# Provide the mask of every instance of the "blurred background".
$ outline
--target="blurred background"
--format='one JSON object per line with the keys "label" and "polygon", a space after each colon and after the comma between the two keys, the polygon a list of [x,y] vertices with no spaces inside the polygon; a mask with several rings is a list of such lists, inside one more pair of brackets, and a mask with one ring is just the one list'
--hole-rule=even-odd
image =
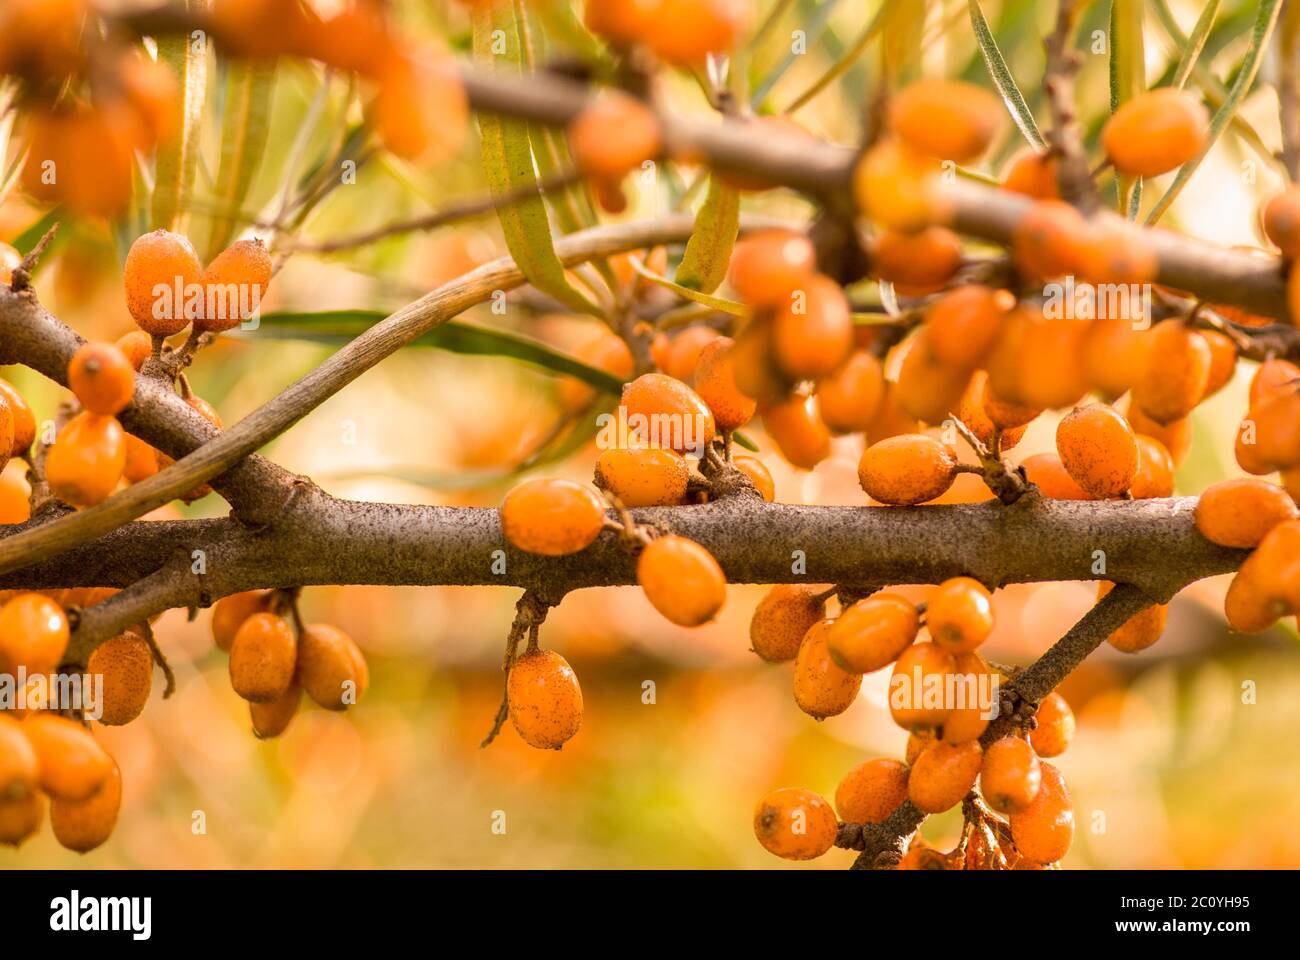
{"label": "blurred background", "polygon": [[[46,829],[17,852],[0,848],[0,867],[783,867],[754,842],[750,815],[759,796],[777,786],[804,786],[830,797],[845,770],[871,755],[901,756],[905,737],[885,709],[886,672],[866,677],[860,699],[846,714],[818,724],[793,704],[789,666],[763,666],[748,649],[748,618],[764,587],[734,586],[719,622],[691,632],[667,625],[633,587],[571,594],[542,627],[542,641],[573,663],[587,701],[582,731],[558,754],[527,748],[509,725],[491,748],[479,750],[501,696],[500,659],[517,590],[352,587],[307,589],[303,612],[346,629],[366,651],[374,679],[364,702],[344,716],[306,707],[280,740],[258,742],[209,635],[209,612],[165,614],[156,633],[178,676],[178,693],[163,702],[160,677],[144,717],[128,727],[97,731],[121,766],[125,787],[121,821],[111,841],[84,858],[61,849]],[[1300,650],[1292,620],[1259,637],[1230,634],[1221,617],[1226,578],[1196,583],[1174,602],[1164,640],[1135,657],[1104,648],[1061,688],[1080,721],[1076,741],[1059,761],[1075,799],[1078,833],[1066,867],[1300,867],[1300,742]],[[555,435],[562,416],[555,375],[512,360],[412,347],[360,378],[264,452],[340,496],[404,503],[494,506],[535,460],[549,474],[589,480],[595,453],[586,421]],[[294,254],[274,282],[265,311],[390,310],[505,251],[492,216],[423,234],[405,234],[336,255]],[[1223,243],[1259,247],[1256,205],[1283,183],[1268,154],[1280,144],[1269,61],[1259,84],[1163,223]],[[297,238],[310,241],[357,233],[484,192],[473,135],[459,155],[434,171],[379,154],[305,220]],[[877,2],[794,2],[752,52],[749,69],[761,111],[780,111],[821,78],[854,45]],[[43,303],[87,338],[113,338],[132,328],[120,290],[121,232],[101,221],[67,219],[36,283]],[[338,342],[269,328],[231,336],[200,355],[190,378],[232,425],[319,363]],[[276,208],[294,157],[324,156],[357,107],[339,77],[331,81],[303,151],[293,146],[325,80],[314,65],[285,61],[277,68],[267,152],[246,199],[250,220]],[[1095,586],[1069,583],[1004,589],[995,596],[998,628],[984,650],[992,660],[1028,664],[1095,602]],[[1177,478],[1181,495],[1238,472],[1230,446],[1254,366],[1243,361],[1232,384],[1196,411],[1194,449]],[[864,504],[855,474],[862,438],[838,439],[834,456],[809,473],[789,467],[754,423],[749,429],[785,503]],[[1056,8],[1046,0],[986,0],[983,5],[1003,52],[1041,120],[1042,45]],[[797,120],[820,137],[852,143],[879,59],[870,50],[798,110]],[[962,1],[929,3],[924,70],[988,84]],[[599,327],[516,299],[503,316],[480,309],[465,319],[574,350]],[[1175,64],[1201,4],[1159,0],[1147,5],[1147,80],[1153,84]],[[1256,3],[1225,2],[1202,59],[1210,84],[1228,79],[1243,53]],[[464,51],[468,38],[463,8],[445,1],[394,5],[410,33]],[[1107,55],[1086,55],[1078,93],[1082,118],[1093,136],[1107,112]],[[645,219],[696,202],[669,176],[632,192],[626,219]],[[0,205],[0,239],[15,241],[48,214],[13,189]],[[27,370],[4,369],[42,417],[52,417],[63,392]],[[800,221],[812,212],[801,198],[780,189],[747,198],[746,210]],[[704,113],[708,108],[695,81],[681,74],[665,78],[674,109]],[[1036,421],[1012,460],[1052,448],[1054,418]],[[959,812],[928,820],[922,833],[939,844],[956,842]],[[213,496],[159,516],[222,516],[226,505]],[[1005,140],[979,167],[992,177],[1019,144],[1009,124]],[[1108,3],[1089,4],[1080,37],[1106,30]],[[847,867],[854,854],[835,851],[803,869]],[[215,118],[201,164],[216,168],[220,121]],[[959,483],[946,499],[981,499],[981,489]],[[192,233],[203,235],[202,174]],[[807,53],[790,53],[794,30],[806,32]]]}

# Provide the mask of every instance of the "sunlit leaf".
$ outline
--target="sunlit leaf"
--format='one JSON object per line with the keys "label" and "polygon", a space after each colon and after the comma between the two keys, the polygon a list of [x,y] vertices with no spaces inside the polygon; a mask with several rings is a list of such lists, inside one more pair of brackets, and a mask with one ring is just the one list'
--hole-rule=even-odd
{"label": "sunlit leaf", "polygon": [[740,317],[748,317],[749,311],[743,304],[723,298],[709,295],[682,285],[651,270],[637,257],[629,257],[629,261],[637,273],[646,279],[675,293],[686,300],[707,306],[719,312]]}
{"label": "sunlit leaf", "polygon": [[1036,148],[1045,149],[1045,141],[1027,104],[1006,63],[986,20],[978,0],[969,0],[969,13],[978,47],[992,81],[999,92],[1015,124],[1027,141]]}
{"label": "sunlit leaf", "polygon": [[[179,31],[160,37],[157,42],[158,60],[169,68],[177,82],[179,114],[173,126],[174,134],[156,150],[151,220],[153,228],[174,229],[189,209],[199,154],[207,76],[206,42],[192,40],[189,32]],[[204,6],[201,0],[188,0],[187,7],[198,8]]]}
{"label": "sunlit leaf", "polygon": [[222,122],[222,148],[215,188],[215,208],[206,249],[211,257],[228,245],[238,226],[240,213],[265,150],[270,127],[270,112],[276,77],[274,63],[270,61],[235,60],[227,64],[224,91],[224,112]]}
{"label": "sunlit leaf", "polygon": [[721,177],[715,174],[710,176],[708,193],[696,216],[695,224],[676,274],[676,281],[679,285],[707,294],[713,293],[725,277],[739,227],[740,195],[736,188],[725,183]]}

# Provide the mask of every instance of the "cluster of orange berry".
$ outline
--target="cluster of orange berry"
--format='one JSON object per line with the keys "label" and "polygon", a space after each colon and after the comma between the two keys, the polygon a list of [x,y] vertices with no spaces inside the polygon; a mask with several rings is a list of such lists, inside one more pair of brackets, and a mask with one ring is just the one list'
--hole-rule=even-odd
{"label": "cluster of orange berry", "polygon": [[[26,479],[26,463],[20,459],[27,456],[36,437],[37,423],[32,409],[13,385],[0,378],[0,524],[20,524],[30,519],[30,488]],[[13,271],[21,264],[21,257],[13,247],[0,242],[0,285],[11,283]]]}
{"label": "cluster of orange berry", "polygon": [[293,598],[284,592],[268,590],[233,594],[218,601],[213,610],[212,629],[215,646],[229,654],[229,672],[233,691],[248,702],[253,729],[260,738],[276,737],[285,731],[298,710],[303,693],[325,710],[342,711],[359,703],[369,684],[369,668],[359,647],[345,632],[329,624],[294,625],[283,615]]}
{"label": "cluster of orange berry", "polygon": [[584,22],[590,30],[623,50],[642,46],[666,63],[684,67],[698,66],[710,53],[721,54],[732,49],[748,24],[748,12],[742,0],[586,0]]}

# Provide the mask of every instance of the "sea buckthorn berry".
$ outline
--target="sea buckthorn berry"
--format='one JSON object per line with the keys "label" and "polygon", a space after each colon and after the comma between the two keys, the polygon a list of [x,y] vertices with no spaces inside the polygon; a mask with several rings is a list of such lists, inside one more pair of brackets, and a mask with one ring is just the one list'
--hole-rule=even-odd
{"label": "sea buckthorn berry", "polygon": [[606,180],[618,180],[629,171],[654,158],[662,151],[662,139],[659,122],[651,111],[635,99],[625,94],[609,92],[593,101],[569,125],[568,136],[575,163],[589,175]]}
{"label": "sea buckthorn berry", "polygon": [[776,856],[790,860],[809,860],[822,856],[834,845],[838,831],[838,823],[831,805],[819,795],[805,789],[783,788],[768,793],[757,805],[753,820],[755,836],[764,848]]}
{"label": "sea buckthorn berry", "polygon": [[1158,440],[1144,435],[1136,435],[1138,450],[1138,469],[1130,489],[1133,499],[1162,498],[1172,496],[1175,488],[1175,470],[1173,462],[1168,452]]}
{"label": "sea buckthorn berry", "polygon": [[[1135,653],[1150,647],[1159,640],[1163,633],[1167,622],[1168,608],[1166,604],[1153,604],[1133,616],[1110,635],[1107,640],[1113,648],[1125,653]],[[1098,601],[1105,597],[1115,586],[1109,582],[1103,582],[1099,585]]]}
{"label": "sea buckthorn berry", "polygon": [[102,697],[100,722],[113,726],[128,724],[144,711],[152,689],[153,657],[148,643],[138,634],[129,631],[102,642],[90,655],[87,662],[87,672],[92,676],[102,676]]}
{"label": "sea buckthorn berry", "polygon": [[[579,346],[574,352],[575,358],[625,381],[635,372],[635,360],[625,340],[606,332],[600,334]],[[573,377],[565,376],[557,381],[557,398],[562,411],[571,414],[576,414],[597,400],[598,393],[595,388]]]}
{"label": "sea buckthorn berry", "polygon": [[58,497],[74,505],[85,507],[96,505],[110,496],[123,476],[126,460],[125,434],[117,420],[112,416],[83,412],[68,422],[59,433],[53,446],[49,448],[46,464],[46,477],[52,491]]}
{"label": "sea buckthorn berry", "polygon": [[152,341],[150,336],[142,330],[133,330],[121,336],[114,344],[127,358],[132,367],[136,372],[140,371],[144,363],[152,354]]}
{"label": "sea buckthorn berry", "polygon": [[868,446],[893,437],[920,432],[921,424],[906,412],[899,403],[897,385],[886,381],[884,394],[877,411],[866,431],[866,438]]}
{"label": "sea buckthorn berry", "polygon": [[236,634],[245,621],[255,613],[267,612],[270,608],[274,593],[268,590],[258,590],[229,595],[217,601],[213,608],[211,627],[215,646],[228,653]]}
{"label": "sea buckthorn berry", "polygon": [[957,805],[972,789],[980,772],[983,752],[977,739],[961,743],[935,742],[921,753],[912,767],[908,780],[908,795],[914,805],[928,813],[940,813]]}
{"label": "sea buckthorn berry", "polygon": [[186,307],[189,297],[185,294],[203,281],[203,270],[192,246],[186,237],[164,230],[157,230],[136,239],[129,250],[124,266],[124,281],[128,310],[138,326],[148,334],[170,337],[185,328],[193,318]]}
{"label": "sea buckthorn berry", "polygon": [[835,808],[842,820],[852,823],[883,823],[908,796],[909,766],[899,761],[888,758],[875,758],[861,763],[849,770],[837,787],[834,800]]}
{"label": "sea buckthorn berry", "polygon": [[37,756],[21,725],[15,719],[0,713],[0,804],[23,798],[36,788],[39,772]]}
{"label": "sea buckthorn berry", "polygon": [[838,283],[823,275],[815,275],[791,292],[788,300],[776,313],[772,321],[772,344],[777,362],[783,372],[793,380],[816,379],[832,373],[847,357],[853,346],[853,322],[848,301]]}
{"label": "sea buckthorn berry", "polygon": [[1144,331],[1134,330],[1134,321],[1126,317],[1110,318],[1098,318],[1089,324],[1083,343],[1082,362],[1089,384],[1108,401],[1112,401],[1128,391],[1141,375],[1145,367],[1147,338]]}
{"label": "sea buckthorn berry", "polygon": [[111,835],[116,824],[121,804],[122,787],[120,771],[117,764],[110,759],[111,767],[107,778],[97,791],[83,800],[53,799],[50,806],[50,820],[55,837],[63,847],[79,853],[86,853],[102,845]]}
{"label": "sea buckthorn berry", "polygon": [[7,400],[0,396],[0,470],[3,470],[11,458],[10,451],[14,442],[14,418]]}
{"label": "sea buckthorn berry", "polygon": [[995,678],[989,667],[976,651],[955,654],[953,668],[950,678],[952,684],[953,708],[945,718],[940,729],[940,739],[949,743],[960,743],[979,739],[985,731],[997,706]]}
{"label": "sea buckthorn berry", "polygon": [[606,520],[604,507],[596,493],[587,487],[562,479],[536,478],[522,482],[508,493],[499,510],[504,537],[515,547],[526,552],[550,556],[562,556],[583,550],[595,540],[603,528]]}
{"label": "sea buckthorn berry", "polygon": [[[981,369],[973,374],[961,399],[958,409],[958,417],[981,442],[991,446],[993,435],[998,429],[987,413],[983,400],[988,395],[987,374]],[[999,450],[1006,451],[1014,448],[1023,437],[1027,427],[1023,425],[1002,431],[999,441]]]}
{"label": "sea buckthorn berry", "polygon": [[950,868],[949,857],[941,851],[931,848],[918,837],[912,844],[898,863],[897,870],[946,870]]}
{"label": "sea buckthorn berry", "polygon": [[926,424],[942,424],[958,408],[971,378],[970,370],[945,364],[939,360],[933,351],[934,338],[930,329],[924,327],[908,344],[899,370],[896,391],[898,402],[907,413]]}
{"label": "sea buckthorn berry", "polygon": [[945,220],[947,212],[942,201],[939,185],[940,161],[923,154],[898,139],[886,138],[874,145],[863,155],[854,172],[854,190],[857,203],[864,215],[886,228],[903,231],[914,231]]}
{"label": "sea buckthorn berry", "polygon": [[1123,417],[1110,407],[1102,404],[1093,404],[1073,411],[1058,424],[1056,443],[1062,463],[1073,479],[1091,496],[1097,499],[1117,498],[1130,488],[1138,470],[1138,449],[1134,433]]}
{"label": "sea buckthorn berry", "polygon": [[709,326],[695,325],[687,328],[672,338],[659,366],[663,373],[685,383],[691,383],[703,351],[708,345],[721,336],[717,330]]}
{"label": "sea buckthorn berry", "polygon": [[913,765],[922,751],[935,741],[929,730],[919,732],[909,732],[906,743],[905,752],[905,760],[908,765]]}
{"label": "sea buckthorn berry", "polygon": [[1254,425],[1256,450],[1252,452],[1256,460],[1275,469],[1286,469],[1300,464],[1300,387],[1276,391],[1264,397],[1249,410],[1246,419]]}
{"label": "sea buckthorn berry", "polygon": [[34,415],[30,407],[13,386],[0,378],[0,399],[7,404],[12,420],[12,440],[8,452],[11,456],[21,456],[27,453],[35,438],[36,424]]}
{"label": "sea buckthorn berry", "polygon": [[765,229],[748,235],[736,244],[732,254],[729,270],[729,283],[746,303],[757,308],[784,306],[793,290],[803,287],[816,272],[816,258],[813,245],[804,234],[782,229]]}
{"label": "sea buckthorn berry", "polygon": [[1075,731],[1075,720],[1073,712],[1060,694],[1054,692],[1047,695],[1039,706],[1035,714],[1037,725],[1031,732],[1030,741],[1035,751],[1040,757],[1049,758],[1057,756],[1064,752],[1073,738]]}
{"label": "sea buckthorn berry", "polygon": [[1225,617],[1231,629],[1243,633],[1258,633],[1268,629],[1282,616],[1290,612],[1289,605],[1277,595],[1276,578],[1272,571],[1266,570],[1266,559],[1260,557],[1257,550],[1247,558],[1231,581],[1225,596],[1224,607]]}
{"label": "sea buckthorn berry", "polygon": [[756,410],[756,401],[739,390],[736,381],[733,354],[735,342],[729,337],[718,337],[703,348],[694,375],[694,388],[712,412],[717,429],[724,432],[735,430],[751,420]]}
{"label": "sea buckthorn berry", "polygon": [[816,585],[782,584],[773,587],[760,601],[756,607],[750,623],[750,640],[753,651],[764,661],[776,663],[794,659],[807,632],[825,616],[825,601],[821,595],[824,591]]}
{"label": "sea buckthorn berry", "polygon": [[622,401],[630,428],[649,443],[683,454],[688,452],[701,453],[714,439],[716,427],[712,413],[697,393],[680,381],[664,374],[650,373],[641,376],[624,387]]}
{"label": "sea buckthorn berry", "polygon": [[92,413],[110,415],[116,414],[130,404],[135,390],[134,371],[128,358],[112,343],[86,343],[75,352],[68,366],[68,385],[83,407]]}
{"label": "sea buckthorn berry", "polygon": [[746,26],[748,18],[744,4],[738,0],[660,0],[644,41],[664,61],[682,67],[696,66],[703,62],[708,54],[725,52],[731,49]]}
{"label": "sea buckthorn berry", "polygon": [[43,794],[33,791],[19,799],[8,801],[0,801],[0,844],[18,847],[27,839],[39,831],[44,815],[46,801]]}
{"label": "sea buckthorn berry", "polygon": [[1012,238],[1012,253],[1017,266],[1035,279],[1048,280],[1076,273],[1080,264],[1083,240],[1090,227],[1075,207],[1062,200],[1040,200],[1032,205],[1014,228]]}
{"label": "sea buckthorn berry", "polygon": [[363,654],[355,642],[344,631],[327,624],[314,624],[306,627],[299,636],[295,680],[316,704],[327,710],[340,711],[359,703],[369,685],[369,671]]}
{"label": "sea buckthorn berry", "polygon": [[983,364],[995,344],[1003,322],[1015,304],[1014,297],[1008,292],[976,284],[970,284],[956,288],[934,301],[925,311],[925,320],[931,352],[940,363],[957,369],[970,370]]}
{"label": "sea buckthorn berry", "polygon": [[733,466],[748,477],[764,500],[769,503],[773,502],[775,494],[775,485],[771,474],[767,467],[758,459],[746,456],[736,456],[733,460]]}
{"label": "sea buckthorn berry", "polygon": [[1201,330],[1200,333],[1210,349],[1211,359],[1210,369],[1203,400],[1217,393],[1231,381],[1235,373],[1238,357],[1236,344],[1226,335],[1215,330]]}
{"label": "sea buckthorn berry", "polygon": [[1158,269],[1158,259],[1143,230],[1126,219],[1115,214],[1105,213],[1096,216],[1090,221],[1079,248],[1078,271],[1079,277],[1093,284],[1118,284],[1137,285],[1149,283],[1155,279]]}
{"label": "sea buckthorn berry", "polygon": [[947,677],[955,671],[956,662],[950,653],[931,642],[920,642],[909,646],[897,659],[889,686],[889,703],[892,717],[899,726],[912,731],[937,728],[942,725],[953,709],[946,696]]}
{"label": "sea buckthorn berry", "polygon": [[726,577],[712,554],[696,542],[676,535],[664,535],[650,542],[642,551],[637,562],[637,579],[650,603],[669,621],[680,626],[696,627],[714,619],[726,600]]}
{"label": "sea buckthorn berry", "polygon": [[794,699],[801,710],[819,720],[842,713],[850,707],[857,698],[861,684],[861,675],[846,672],[836,664],[829,652],[828,639],[832,620],[822,620],[808,630],[802,641],[795,659],[793,675]]}
{"label": "sea buckthorn berry", "polygon": [[828,652],[837,665],[850,673],[865,674],[882,668],[893,662],[915,641],[919,628],[919,615],[915,606],[899,594],[880,592],[858,601],[846,608],[830,627],[827,639]]}
{"label": "sea buckthorn berry", "polygon": [[1200,100],[1186,91],[1171,87],[1164,87],[1140,94],[1122,105],[1105,124],[1102,131],[1102,146],[1117,171],[1130,176],[1153,177],[1170,171],[1196,156],[1206,143],[1209,130],[1209,115]]}
{"label": "sea buckthorn berry", "polygon": [[1288,520],[1273,527],[1261,542],[1247,562],[1254,561],[1251,574],[1256,576],[1266,595],[1285,606],[1285,614],[1300,611],[1300,520]]}
{"label": "sea buckthorn berry", "polygon": [[1253,408],[1241,422],[1234,440],[1234,455],[1240,468],[1251,475],[1261,476],[1273,473],[1278,468],[1261,455],[1258,440],[1257,424],[1253,416]]}
{"label": "sea buckthorn berry", "polygon": [[53,798],[83,800],[93,795],[109,778],[113,765],[112,760],[87,729],[77,722],[49,712],[30,713],[23,721],[23,729],[38,759],[40,787]]}
{"label": "sea buckthorn berry", "polygon": [[1019,737],[1009,736],[995,741],[985,750],[980,777],[981,793],[992,808],[1005,814],[1012,814],[1026,810],[1038,794],[1042,780],[1041,767],[1038,759],[1029,743]]}
{"label": "sea buckthorn berry", "polygon": [[1221,481],[1206,488],[1198,500],[1194,515],[1197,528],[1210,541],[1223,546],[1248,549],[1256,547],[1274,526],[1297,517],[1297,506],[1284,488],[1259,479],[1244,478]]}
{"label": "sea buckthorn berry", "polygon": [[1263,206],[1261,212],[1262,226],[1267,237],[1287,258],[1294,259],[1300,256],[1300,188],[1291,185],[1282,193],[1268,200]]}
{"label": "sea buckthorn berry", "polygon": [[263,703],[249,703],[250,720],[255,734],[259,739],[271,739],[279,736],[287,729],[298,710],[302,697],[302,688],[295,683],[291,683],[285,693],[273,700]]}
{"label": "sea buckthorn berry", "polygon": [[1149,436],[1159,441],[1165,448],[1176,466],[1182,465],[1190,450],[1192,436],[1191,421],[1187,418],[1181,418],[1162,424],[1149,417],[1134,404],[1131,397],[1125,411],[1125,417],[1136,434]]}
{"label": "sea buckthorn berry", "polygon": [[872,271],[879,278],[894,283],[899,293],[905,295],[920,295],[942,289],[961,267],[962,259],[961,241],[955,233],[945,227],[931,226],[919,231],[908,233],[891,230],[882,231],[872,246]]}
{"label": "sea buckthorn berry", "polygon": [[855,350],[838,369],[817,384],[817,397],[823,422],[835,433],[862,433],[869,428],[877,413],[885,394],[885,382],[880,361],[868,350]]}
{"label": "sea buckthorn berry", "polygon": [[1300,366],[1283,359],[1272,358],[1261,363],[1252,378],[1249,390],[1249,403],[1253,406],[1265,397],[1280,390],[1300,386]]}
{"label": "sea buckthorn berry", "polygon": [[26,523],[31,517],[30,486],[26,478],[27,469],[24,461],[14,460],[7,466],[0,469],[0,525]]}
{"label": "sea buckthorn berry", "polygon": [[130,434],[125,434],[125,461],[123,471],[123,479],[130,484],[139,483],[157,473],[160,468],[158,451],[140,439]]}
{"label": "sea buckthorn berry", "polygon": [[1074,818],[1071,799],[1063,777],[1057,768],[1048,763],[1040,763],[1041,781],[1039,790],[1028,807],[1011,815],[1010,822],[1013,841],[1022,857],[1041,863],[1052,863],[1060,860],[1069,850],[1074,836]]}
{"label": "sea buckthorn berry", "polygon": [[685,500],[689,479],[689,469],[684,458],[672,451],[651,447],[629,449],[613,448],[602,451],[597,460],[595,470],[597,485],[613,494],[625,506],[631,508],[680,504]]}
{"label": "sea buckthorn berry", "polygon": [[1002,186],[1004,190],[1042,200],[1059,198],[1059,160],[1051,154],[1039,151],[1032,147],[1024,147],[1013,156],[1004,171]]}
{"label": "sea buckthorn berry", "polygon": [[28,674],[51,673],[62,661],[70,636],[69,624],[62,608],[50,598],[38,593],[23,593],[9,600],[0,610],[0,673],[16,674],[19,668],[25,668]]}
{"label": "sea buckthorn berry", "polygon": [[928,629],[934,642],[953,653],[969,652],[981,645],[991,633],[994,625],[994,618],[989,591],[977,581],[968,577],[958,577],[945,581],[932,591],[927,602],[926,619]]}
{"label": "sea buckthorn berry", "polygon": [[768,318],[764,317],[746,325],[738,332],[732,357],[737,386],[745,395],[755,398],[760,404],[775,403],[788,397],[790,389],[789,384],[776,368],[773,356],[771,323]]}
{"label": "sea buckthorn berry", "polygon": [[796,394],[765,407],[762,412],[763,427],[784,458],[795,467],[810,470],[831,454],[831,439],[829,431],[820,414],[820,406],[816,396],[806,397]]}
{"label": "sea buckthorn berry", "polygon": [[[1070,407],[1080,402],[1090,387],[1084,367],[1078,359],[1083,352],[1088,326],[1074,319],[1062,318],[1051,319],[1022,307],[1011,312],[986,365],[991,392],[999,399],[1021,405],[1029,410]],[[985,405],[996,423],[990,404]]]}
{"label": "sea buckthorn berry", "polygon": [[1147,358],[1142,375],[1133,386],[1132,402],[1149,417],[1163,424],[1186,417],[1205,395],[1209,379],[1212,358],[1209,346],[1199,332],[1190,328],[1176,318],[1160,322],[1150,330]]}
{"label": "sea buckthorn berry", "polygon": [[285,619],[269,612],[262,612],[251,615],[239,628],[230,649],[229,671],[233,690],[243,699],[253,702],[269,702],[284,694],[294,679],[298,645],[292,629]]}
{"label": "sea buckthorn berry", "polygon": [[586,0],[584,14],[584,23],[589,30],[621,46],[627,46],[640,41],[648,34],[659,5],[658,0]]}
{"label": "sea buckthorn berry", "polygon": [[1043,412],[1043,408],[1011,401],[998,396],[993,388],[990,380],[986,373],[982,379],[984,385],[981,396],[981,403],[985,413],[994,425],[1005,430],[1009,430],[1025,426],[1034,420]]}
{"label": "sea buckthorn berry", "polygon": [[956,475],[957,459],[952,449],[934,438],[920,434],[909,434],[883,440],[867,448],[860,461],[858,472],[861,486],[868,495],[883,504],[898,505],[913,505],[934,499],[947,491]]}
{"label": "sea buckthorn berry", "polygon": [[516,659],[510,669],[507,684],[507,696],[509,715],[516,730],[525,742],[538,749],[559,749],[579,731],[583,714],[583,697],[576,675],[566,660],[553,650],[529,650]]}
{"label": "sea buckthorn berry", "polygon": [[468,105],[463,84],[452,65],[444,58],[400,54],[381,58],[375,96],[369,106],[369,120],[384,146],[399,157],[429,165],[445,162],[461,149],[468,129]]}
{"label": "sea buckthorn berry", "polygon": [[1001,125],[1005,114],[997,97],[980,87],[956,81],[927,80],[912,84],[899,91],[889,103],[888,122],[893,132],[919,151],[943,159],[963,163],[975,160],[984,152]]}
{"label": "sea buckthorn berry", "polygon": [[210,332],[227,331],[256,317],[273,274],[273,265],[264,243],[259,239],[237,241],[220,253],[207,267],[203,276],[204,303],[202,312],[193,318],[195,329]]}

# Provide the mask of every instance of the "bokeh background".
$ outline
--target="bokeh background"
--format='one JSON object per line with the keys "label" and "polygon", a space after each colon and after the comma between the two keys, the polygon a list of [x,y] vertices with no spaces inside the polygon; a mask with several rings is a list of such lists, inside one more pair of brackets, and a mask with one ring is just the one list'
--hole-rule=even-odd
{"label": "bokeh background", "polygon": [[[905,734],[891,723],[884,699],[887,673],[869,676],[853,709],[821,724],[801,714],[791,698],[789,666],[763,666],[748,649],[748,617],[764,588],[733,586],[719,622],[691,632],[667,625],[633,588],[577,592],[552,613],[541,636],[576,667],[587,704],[582,731],[558,754],[528,749],[509,726],[490,749],[478,749],[501,697],[500,658],[517,590],[348,586],[305,591],[306,617],[345,628],[365,650],[374,676],[366,701],[345,716],[306,707],[281,739],[259,743],[209,636],[209,613],[168,612],[156,628],[178,677],[178,693],[163,702],[160,676],[146,714],[130,727],[98,731],[123,768],[124,805],[117,833],[103,848],[83,857],[61,850],[47,829],[17,852],[0,848],[0,867],[783,867],[754,842],[750,820],[757,797],[777,786],[805,786],[829,796],[847,768],[872,755],[901,756]],[[1104,648],[1062,687],[1079,720],[1079,736],[1060,761],[1074,796],[1080,828],[1066,867],[1292,867],[1300,865],[1300,649],[1292,620],[1256,638],[1229,633],[1221,614],[1226,578],[1195,584],[1175,600],[1164,640],[1136,657]],[[595,450],[578,436],[549,440],[561,415],[552,374],[512,361],[413,348],[391,358],[320,408],[264,452],[340,496],[409,503],[495,506],[531,456],[542,455],[547,474],[589,479]],[[425,234],[400,236],[338,256],[295,255],[276,279],[266,310],[391,309],[505,250],[492,217]],[[1279,145],[1276,98],[1265,81],[1250,98],[1164,222],[1223,243],[1259,246],[1255,207],[1283,183],[1266,153]],[[310,218],[300,236],[317,240],[367,229],[484,192],[473,136],[459,156],[435,171],[378,156]],[[121,236],[110,225],[70,220],[36,281],[43,302],[87,337],[114,337],[131,328],[120,291]],[[752,87],[769,90],[761,109],[781,110],[850,48],[876,4],[795,2],[751,57]],[[330,343],[285,341],[267,331],[239,334],[200,355],[191,382],[233,424],[328,356]],[[996,595],[997,631],[984,649],[993,660],[1025,664],[1055,641],[1095,600],[1091,584],[1009,587]],[[250,195],[250,219],[277,206],[300,125],[323,81],[316,67],[284,62],[276,84],[271,141]],[[1184,495],[1237,472],[1230,445],[1254,365],[1242,362],[1234,383],[1196,411],[1194,450],[1177,478]],[[1042,38],[1053,23],[1054,2],[988,0],[983,5],[1020,84],[1041,117]],[[855,473],[862,438],[838,440],[834,457],[810,473],[791,469],[753,427],[783,503],[864,504]],[[852,142],[878,60],[871,50],[796,114],[818,136]],[[966,19],[966,2],[935,2],[926,21],[925,70],[988,83]],[[593,334],[596,322],[553,314],[518,301],[502,316],[478,310],[466,318],[572,348]],[[1165,18],[1188,33],[1200,5],[1159,0],[1147,6],[1148,78],[1153,85],[1179,57]],[[1222,82],[1241,57],[1256,4],[1226,1],[1201,63]],[[453,2],[395,4],[408,30],[462,50],[468,41],[463,11]],[[1080,83],[1081,116],[1094,133],[1107,108],[1107,56],[1087,54]],[[670,176],[633,192],[626,219],[647,218],[693,202]],[[335,78],[307,153],[323,153],[354,109]],[[12,189],[0,205],[0,238],[14,240],[45,214]],[[62,392],[26,370],[4,370],[45,418],[53,416]],[[812,212],[798,196],[776,190],[746,200],[751,211],[798,220]],[[678,75],[665,85],[677,110],[707,111],[697,84]],[[1037,421],[1012,459],[1051,448],[1055,421]],[[941,844],[957,839],[957,811],[928,820],[922,833]],[[979,168],[992,177],[1019,143],[1012,127]],[[220,516],[225,504],[212,497],[159,515]],[[1090,4],[1080,35],[1106,29],[1106,2]],[[805,869],[845,867],[854,855],[836,850]],[[807,31],[807,54],[789,55],[791,30]],[[217,126],[214,122],[203,164],[216,166]],[[980,498],[980,490],[959,483],[949,499]]]}

